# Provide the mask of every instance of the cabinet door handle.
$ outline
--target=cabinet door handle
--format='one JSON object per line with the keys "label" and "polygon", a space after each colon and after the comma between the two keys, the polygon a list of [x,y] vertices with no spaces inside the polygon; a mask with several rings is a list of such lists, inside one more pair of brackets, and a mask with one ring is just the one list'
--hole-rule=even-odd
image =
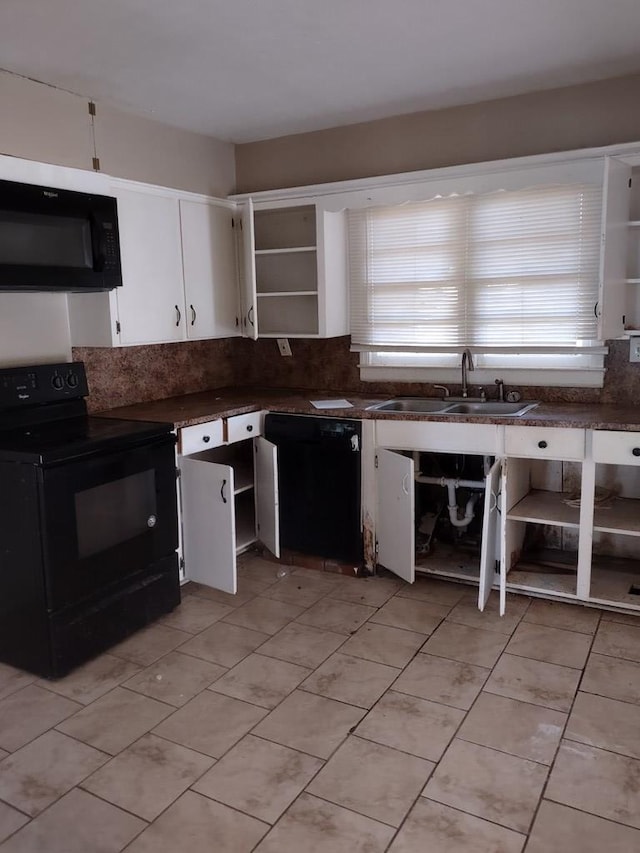
{"label": "cabinet door handle", "polygon": [[227,499],[224,494],[224,490],[227,482],[226,478],[225,480],[224,478],[221,486],[220,493],[222,501],[226,504],[227,503]]}
{"label": "cabinet door handle", "polygon": [[210,439],[210,437],[209,435],[205,435],[202,437],[202,441],[205,443],[209,443]]}
{"label": "cabinet door handle", "polygon": [[538,442],[538,447],[542,449],[544,449],[548,447],[547,441],[543,440],[542,440]]}
{"label": "cabinet door handle", "polygon": [[254,318],[253,320],[254,309],[253,304],[249,309],[249,310],[247,314],[247,319],[251,326],[254,326]]}
{"label": "cabinet door handle", "polygon": [[636,447],[635,446],[632,450],[632,454],[637,457],[638,456],[640,456],[640,448]]}
{"label": "cabinet door handle", "polygon": [[175,307],[176,313],[176,326],[177,328],[180,324],[181,320],[181,312],[178,305],[176,303]]}
{"label": "cabinet door handle", "polygon": [[191,303],[190,307],[191,313],[192,314],[191,325],[194,326],[197,316],[197,314],[195,310],[193,305]]}
{"label": "cabinet door handle", "polygon": [[404,494],[409,495],[409,491],[407,487],[408,482],[409,474],[407,474],[403,477],[402,482],[402,490]]}
{"label": "cabinet door handle", "polygon": [[248,432],[252,432],[253,428],[253,425],[247,425],[246,429],[247,429]]}

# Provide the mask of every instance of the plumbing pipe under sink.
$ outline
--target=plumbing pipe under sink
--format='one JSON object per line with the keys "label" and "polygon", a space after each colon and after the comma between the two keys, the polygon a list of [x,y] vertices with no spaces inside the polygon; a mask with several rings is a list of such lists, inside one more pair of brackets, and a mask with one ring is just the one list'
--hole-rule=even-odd
{"label": "plumbing pipe under sink", "polygon": [[448,495],[448,508],[450,521],[453,526],[459,528],[464,528],[468,526],[475,516],[474,507],[481,494],[477,493],[468,498],[463,518],[459,516],[459,508],[456,493],[458,487],[485,490],[485,482],[446,477],[428,476],[418,472],[415,476],[416,482],[446,487]]}

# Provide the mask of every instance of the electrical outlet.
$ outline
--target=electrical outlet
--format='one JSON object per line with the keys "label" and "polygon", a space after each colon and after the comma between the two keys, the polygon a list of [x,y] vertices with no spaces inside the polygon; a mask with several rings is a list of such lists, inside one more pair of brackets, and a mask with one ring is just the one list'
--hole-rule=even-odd
{"label": "electrical outlet", "polygon": [[290,348],[289,340],[285,338],[280,338],[282,339],[277,339],[277,343],[281,356],[292,356],[291,346]]}
{"label": "electrical outlet", "polygon": [[630,337],[630,350],[629,361],[633,363],[636,362],[640,362],[640,336],[634,335]]}

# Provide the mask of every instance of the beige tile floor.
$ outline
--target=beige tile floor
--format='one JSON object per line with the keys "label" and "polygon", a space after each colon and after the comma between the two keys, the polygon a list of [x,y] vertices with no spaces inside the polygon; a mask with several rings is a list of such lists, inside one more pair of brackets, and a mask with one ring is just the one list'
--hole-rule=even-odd
{"label": "beige tile floor", "polygon": [[473,589],[426,578],[409,587],[390,577],[361,580],[296,568],[278,581],[274,565],[252,555],[241,562],[237,598],[192,584],[184,588],[181,608],[58,682],[45,681],[0,664],[0,853],[251,853],[424,853],[629,853],[640,849],[640,618],[513,596],[506,618],[499,618],[496,601],[481,615],[474,606]]}

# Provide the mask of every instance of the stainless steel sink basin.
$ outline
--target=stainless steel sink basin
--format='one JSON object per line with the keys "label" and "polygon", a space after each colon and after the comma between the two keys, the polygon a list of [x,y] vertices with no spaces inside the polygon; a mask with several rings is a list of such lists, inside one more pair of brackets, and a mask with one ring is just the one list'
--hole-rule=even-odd
{"label": "stainless steel sink basin", "polygon": [[448,409],[451,405],[441,400],[417,398],[398,398],[368,407],[368,410],[376,410],[384,412],[413,413],[442,413]]}
{"label": "stainless steel sink basin", "polygon": [[537,406],[539,402],[521,402],[515,403],[494,401],[476,402],[449,402],[442,400],[423,398],[398,398],[370,406],[367,410],[373,410],[383,412],[415,414],[466,415],[466,416],[519,417]]}
{"label": "stainless steel sink basin", "polygon": [[537,406],[538,402],[523,402],[513,403],[507,402],[488,401],[484,402],[464,402],[451,405],[446,409],[446,414],[453,415],[459,414],[463,415],[488,416],[503,416],[518,417]]}

